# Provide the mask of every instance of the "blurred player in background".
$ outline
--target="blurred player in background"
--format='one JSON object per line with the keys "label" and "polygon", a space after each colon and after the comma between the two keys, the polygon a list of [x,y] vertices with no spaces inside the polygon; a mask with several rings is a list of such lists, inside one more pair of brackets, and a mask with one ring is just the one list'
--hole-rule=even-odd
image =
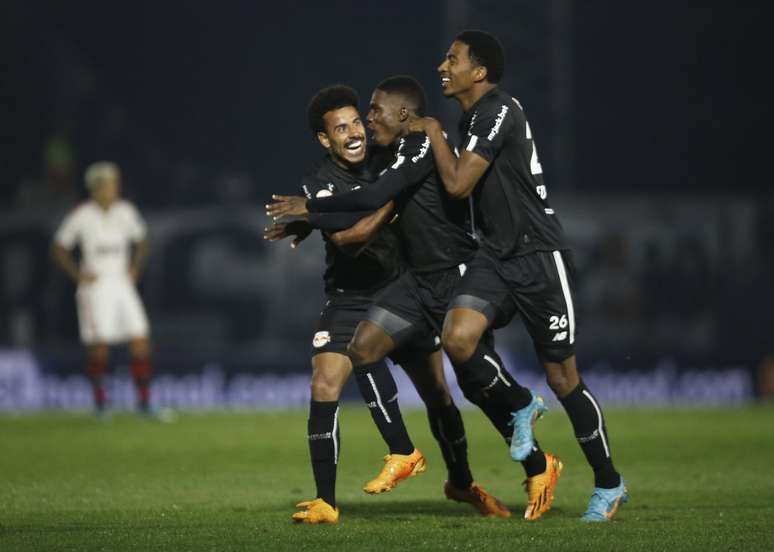
{"label": "blurred player in background", "polygon": [[[52,249],[53,259],[77,285],[76,302],[81,340],[88,350],[87,371],[92,383],[96,410],[99,417],[104,417],[108,401],[104,385],[111,346],[128,343],[131,374],[136,385],[138,410],[144,415],[150,415],[151,352],[148,319],[135,286],[144,268],[147,255],[146,224],[133,204],[120,198],[120,170],[116,164],[104,161],[91,164],[85,172],[85,184],[92,198],[81,204],[67,215],[56,232]],[[80,246],[81,258],[80,264],[76,264],[71,252],[76,245]]]}

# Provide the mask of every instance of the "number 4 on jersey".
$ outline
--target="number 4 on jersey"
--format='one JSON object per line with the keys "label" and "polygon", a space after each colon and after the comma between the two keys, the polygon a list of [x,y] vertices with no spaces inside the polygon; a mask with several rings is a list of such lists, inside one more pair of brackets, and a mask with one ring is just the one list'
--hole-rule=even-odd
{"label": "number 4 on jersey", "polygon": [[[542,166],[539,160],[535,144],[529,123],[525,119],[526,135],[526,139],[530,140],[532,144],[532,152],[530,162],[530,170],[532,175],[543,174]],[[547,196],[547,190],[544,184],[536,187],[536,192],[541,199],[545,200]],[[520,103],[516,98],[512,98],[518,107],[523,111],[523,108]]]}
{"label": "number 4 on jersey", "polygon": [[[531,129],[529,123],[525,120],[526,130],[526,138],[532,141],[532,153],[530,163],[530,169],[532,175],[543,174],[542,166],[539,161],[535,143],[531,133]],[[545,199],[544,197],[541,198]]]}

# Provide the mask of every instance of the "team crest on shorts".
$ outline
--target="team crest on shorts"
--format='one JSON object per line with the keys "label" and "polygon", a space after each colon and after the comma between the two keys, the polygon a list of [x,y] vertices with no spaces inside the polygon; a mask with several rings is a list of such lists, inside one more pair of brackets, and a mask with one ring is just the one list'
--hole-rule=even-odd
{"label": "team crest on shorts", "polygon": [[313,342],[313,346],[316,348],[320,348],[322,347],[331,341],[330,333],[327,331],[319,331],[314,335]]}

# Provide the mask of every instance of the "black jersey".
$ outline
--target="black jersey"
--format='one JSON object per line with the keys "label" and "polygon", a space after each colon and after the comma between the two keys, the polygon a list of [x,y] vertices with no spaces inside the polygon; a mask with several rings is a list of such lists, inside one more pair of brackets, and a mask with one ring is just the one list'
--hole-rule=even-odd
{"label": "black jersey", "polygon": [[[332,243],[326,234],[322,233],[325,242],[326,254],[326,269],[324,275],[326,293],[367,295],[380,289],[397,277],[400,270],[400,260],[398,240],[391,229],[383,227],[372,241],[356,256],[345,253]],[[371,163],[367,164],[359,171],[346,170],[335,163],[330,157],[325,157],[315,172],[315,178],[305,180],[303,190],[307,198],[320,198],[348,192],[371,184],[374,179]]]}
{"label": "black jersey", "polygon": [[423,134],[413,133],[401,139],[394,163],[388,167],[383,177],[391,178],[389,172],[395,172],[398,178],[402,178],[407,186],[395,199],[398,216],[396,222],[406,264],[415,272],[427,272],[445,269],[467,261],[474,255],[477,245],[466,229],[470,229],[468,221],[468,201],[453,198],[447,194],[436,169],[429,138]]}
{"label": "black jersey", "polygon": [[395,224],[406,264],[412,271],[420,273],[441,270],[466,262],[474,255],[477,245],[466,227],[467,201],[453,199],[446,194],[437,171],[431,151],[429,138],[420,133],[412,133],[401,139],[393,160],[373,185],[351,193],[307,202],[307,210],[317,213],[376,209],[394,198],[398,215]]}
{"label": "black jersey", "polygon": [[501,259],[538,251],[562,250],[566,248],[563,230],[554,210],[547,201],[547,192],[531,131],[522,108],[517,100],[497,87],[488,92],[462,116],[459,129],[462,137],[461,149],[477,153],[491,164],[473,191],[474,205],[474,221],[484,244]]}

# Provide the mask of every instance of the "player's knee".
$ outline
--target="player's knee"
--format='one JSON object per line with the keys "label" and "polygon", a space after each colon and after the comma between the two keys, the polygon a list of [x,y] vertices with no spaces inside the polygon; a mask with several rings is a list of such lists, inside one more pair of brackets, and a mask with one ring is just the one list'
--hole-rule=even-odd
{"label": "player's knee", "polygon": [[474,353],[480,337],[478,333],[461,324],[454,324],[443,327],[442,342],[444,349],[454,363],[462,363],[469,359]]}
{"label": "player's knee", "polygon": [[579,376],[575,367],[573,353],[565,348],[558,348],[552,351],[541,350],[538,354],[546,373],[546,378],[548,385],[557,397],[563,397],[570,393],[579,383]]}
{"label": "player's knee", "polygon": [[378,361],[381,357],[376,358],[372,347],[368,339],[355,336],[350,342],[347,347],[347,353],[352,362],[353,366],[360,366]]}
{"label": "player's knee", "polygon": [[310,386],[312,399],[316,401],[333,401],[338,400],[341,389],[340,383],[336,380],[327,377],[322,373],[315,373],[312,377]]}
{"label": "player's knee", "polygon": [[389,343],[390,343],[389,337],[377,326],[370,324],[366,322],[361,322],[347,348],[347,353],[355,367],[373,363],[378,361],[385,357],[390,349]]}
{"label": "player's knee", "polygon": [[103,345],[94,345],[89,347],[88,353],[88,357],[90,361],[95,362],[107,362],[109,358],[109,348],[107,345]]}
{"label": "player's knee", "polygon": [[561,397],[565,396],[571,391],[569,378],[564,374],[560,372],[551,372],[553,373],[548,373],[546,377],[547,383],[556,396]]}
{"label": "player's knee", "polygon": [[130,355],[133,359],[138,360],[144,360],[150,357],[151,348],[149,340],[145,339],[138,339],[130,342],[129,349]]}

